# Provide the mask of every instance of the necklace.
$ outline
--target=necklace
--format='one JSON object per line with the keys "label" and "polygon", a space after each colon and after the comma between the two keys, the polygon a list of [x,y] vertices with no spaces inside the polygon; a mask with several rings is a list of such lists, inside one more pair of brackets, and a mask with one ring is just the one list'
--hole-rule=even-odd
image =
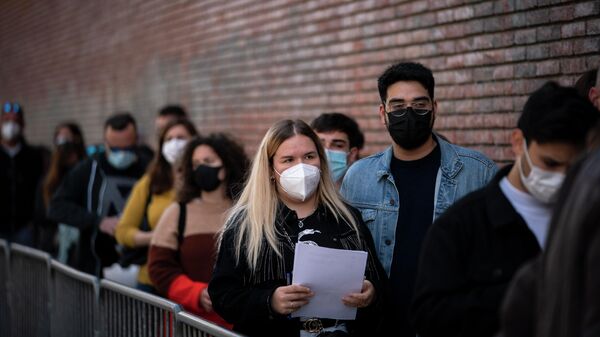
{"label": "necklace", "polygon": [[316,206],[308,215],[303,218],[298,218],[298,226],[299,228],[303,228],[304,226],[304,221],[308,218],[313,215],[317,208]]}

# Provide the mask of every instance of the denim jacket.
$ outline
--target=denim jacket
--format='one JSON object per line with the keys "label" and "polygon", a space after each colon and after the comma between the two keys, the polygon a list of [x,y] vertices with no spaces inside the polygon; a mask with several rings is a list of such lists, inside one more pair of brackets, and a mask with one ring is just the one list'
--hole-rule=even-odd
{"label": "denim jacket", "polygon": [[[399,194],[390,170],[390,165],[393,153],[392,146],[384,151],[362,159],[354,163],[348,170],[344,178],[340,191],[349,203],[361,211],[362,217],[372,234],[378,256],[388,275],[390,274],[394,250],[394,245],[398,215]],[[435,188],[433,220],[440,216],[448,207],[463,196],[487,184],[493,177],[498,169],[495,163],[479,152],[454,145],[434,135],[435,139],[440,147],[441,155],[441,161],[436,180]]]}

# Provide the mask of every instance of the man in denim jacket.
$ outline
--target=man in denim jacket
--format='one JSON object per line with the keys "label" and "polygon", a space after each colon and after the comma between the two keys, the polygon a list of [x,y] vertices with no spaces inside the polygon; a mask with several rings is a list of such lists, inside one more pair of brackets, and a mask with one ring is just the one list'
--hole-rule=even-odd
{"label": "man in denim jacket", "polygon": [[378,79],[378,87],[381,99],[379,110],[380,120],[386,127],[393,141],[392,146],[382,152],[360,160],[350,167],[343,181],[341,193],[353,206],[359,209],[373,236],[378,256],[390,278],[390,295],[386,321],[396,336],[415,336],[415,332],[408,322],[408,311],[412,297],[420,248],[425,234],[435,218],[439,216],[452,204],[464,195],[485,185],[494,175],[497,170],[496,165],[481,153],[451,144],[442,137],[432,132],[438,105],[434,98],[434,79],[431,71],[419,63],[399,63],[388,68]]}

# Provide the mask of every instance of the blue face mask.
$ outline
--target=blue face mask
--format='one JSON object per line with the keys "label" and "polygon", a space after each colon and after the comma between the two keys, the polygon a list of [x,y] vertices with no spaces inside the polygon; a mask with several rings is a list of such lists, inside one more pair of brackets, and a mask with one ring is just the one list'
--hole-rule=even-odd
{"label": "blue face mask", "polygon": [[108,154],[107,158],[110,165],[117,169],[125,169],[132,165],[137,159],[137,156],[135,152],[131,150],[111,150]]}
{"label": "blue face mask", "polygon": [[347,153],[342,151],[337,151],[326,149],[325,150],[332,178],[335,182],[339,181],[344,175],[348,167],[347,164]]}

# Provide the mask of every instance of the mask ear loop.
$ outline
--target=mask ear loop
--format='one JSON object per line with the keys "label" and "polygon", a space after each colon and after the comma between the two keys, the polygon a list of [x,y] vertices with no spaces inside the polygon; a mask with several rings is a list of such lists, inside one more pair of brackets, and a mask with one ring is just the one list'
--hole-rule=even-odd
{"label": "mask ear loop", "polygon": [[524,142],[525,150],[524,148],[525,156],[525,157],[529,166],[530,166],[530,171],[533,170],[533,164],[528,153],[528,147],[527,142],[524,138]]}

